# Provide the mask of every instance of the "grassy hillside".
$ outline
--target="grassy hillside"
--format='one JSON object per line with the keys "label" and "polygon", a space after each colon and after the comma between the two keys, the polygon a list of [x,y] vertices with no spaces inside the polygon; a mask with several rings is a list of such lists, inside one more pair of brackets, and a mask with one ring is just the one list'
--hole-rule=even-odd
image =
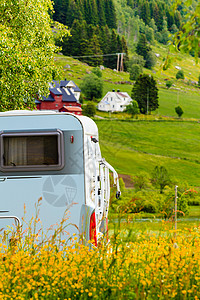
{"label": "grassy hillside", "polygon": [[[199,64],[196,64],[193,58],[186,55],[174,53],[170,55],[171,60],[172,60],[170,68],[164,71],[162,67],[167,56],[168,49],[164,46],[158,44],[152,48],[154,52],[160,55],[154,70],[150,70],[144,69],[144,73],[151,74],[156,79],[159,90],[159,109],[154,114],[161,116],[176,116],[174,109],[177,104],[181,106],[184,112],[183,118],[200,118],[200,110],[199,106],[200,92],[195,83],[198,82],[198,78],[200,74],[200,68]],[[62,77],[73,80],[79,85],[86,74],[93,68],[72,58],[61,55],[56,55],[55,59],[57,65],[61,67]],[[107,68],[103,72],[104,88],[103,95],[112,90],[113,89],[128,92],[131,96],[131,92],[133,83],[129,78],[129,73],[123,72],[117,72]],[[184,71],[185,79],[183,80],[176,80],[176,75],[177,71],[176,67],[180,67]],[[173,86],[167,91],[166,84],[167,79],[173,81]]]}
{"label": "grassy hillside", "polygon": [[[159,90],[159,109],[153,113],[151,118],[155,121],[148,121],[149,118],[145,116],[139,116],[139,120],[131,121],[109,120],[109,114],[103,113],[96,113],[107,118],[103,120],[96,119],[100,134],[100,142],[103,155],[117,170],[119,173],[132,175],[144,170],[151,173],[156,165],[161,164],[167,168],[171,176],[175,177],[181,181],[187,181],[190,185],[200,186],[200,148],[199,144],[200,130],[198,119],[200,119],[200,89],[192,82],[197,81],[200,73],[200,68],[190,56],[171,54],[172,62],[171,67],[164,72],[162,67],[167,54],[167,48],[163,46],[158,45],[153,48],[154,52],[160,55],[154,70],[144,70],[144,72],[153,75],[157,82]],[[79,85],[86,74],[91,71],[91,67],[76,60],[62,55],[55,56],[56,63],[61,67],[63,78],[71,79]],[[104,89],[104,95],[113,89],[118,90],[125,91],[131,94],[132,84],[129,79],[129,74],[124,72],[116,72],[106,68],[103,71]],[[182,121],[178,121],[176,117],[175,108],[179,104],[184,112]],[[177,70],[176,66],[181,67],[185,75],[185,80],[175,80]],[[111,117],[129,119],[131,118],[125,114],[113,115],[112,113]],[[173,87],[167,90],[166,85],[166,80],[173,80]],[[173,121],[169,121],[169,117],[174,117]],[[142,118],[147,121],[142,121]]]}
{"label": "grassy hillside", "polygon": [[96,120],[100,135],[100,143],[103,156],[116,168],[119,173],[132,175],[136,174],[140,171],[146,171],[151,173],[156,165],[164,165],[167,169],[172,177],[176,178],[180,181],[186,181],[191,185],[200,186],[200,142],[200,126],[198,122],[182,122],[160,121],[134,121],[104,120]]}

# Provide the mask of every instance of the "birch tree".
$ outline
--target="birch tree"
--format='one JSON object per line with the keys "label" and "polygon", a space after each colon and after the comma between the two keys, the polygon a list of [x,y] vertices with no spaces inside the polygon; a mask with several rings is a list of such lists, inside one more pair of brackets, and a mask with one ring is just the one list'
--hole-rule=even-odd
{"label": "birch tree", "polygon": [[54,63],[54,53],[56,49],[54,42],[50,15],[53,9],[51,0],[1,0],[0,3],[0,111],[3,111],[15,109],[34,108],[35,99],[38,94],[45,95],[48,91],[48,83],[57,72]]}

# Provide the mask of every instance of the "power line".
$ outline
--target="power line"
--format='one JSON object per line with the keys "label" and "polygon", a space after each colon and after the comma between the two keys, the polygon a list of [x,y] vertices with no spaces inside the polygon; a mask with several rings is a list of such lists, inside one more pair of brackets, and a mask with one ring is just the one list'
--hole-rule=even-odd
{"label": "power line", "polygon": [[[77,58],[92,57],[98,57],[107,56],[111,56],[118,55],[118,53],[114,53],[112,54],[108,54],[96,55],[92,55],[78,56],[72,56],[70,57]],[[123,53],[124,55],[126,54],[124,53]]]}
{"label": "power line", "polygon": [[[111,54],[92,55],[78,56],[71,56],[69,57],[76,58],[83,58],[98,57],[114,56],[117,56],[117,72],[120,71],[124,71],[123,62],[123,56],[127,55],[125,54],[127,53],[113,53]],[[120,60],[120,54],[121,56],[121,63]]]}

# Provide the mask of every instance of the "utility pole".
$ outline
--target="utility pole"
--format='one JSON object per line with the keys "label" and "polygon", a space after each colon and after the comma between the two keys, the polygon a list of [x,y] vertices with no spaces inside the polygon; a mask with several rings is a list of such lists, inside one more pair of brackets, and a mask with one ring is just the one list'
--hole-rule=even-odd
{"label": "utility pole", "polygon": [[121,60],[120,71],[124,71],[123,68],[123,54],[125,53],[121,53]]}
{"label": "utility pole", "polygon": [[117,53],[118,56],[117,61],[117,73],[119,70],[119,63],[120,53]]}
{"label": "utility pole", "polygon": [[[124,55],[126,55],[126,53],[116,53],[117,57],[117,72],[119,71],[121,71],[119,72],[124,71],[123,60]],[[121,62],[120,59],[120,54],[121,56]]]}

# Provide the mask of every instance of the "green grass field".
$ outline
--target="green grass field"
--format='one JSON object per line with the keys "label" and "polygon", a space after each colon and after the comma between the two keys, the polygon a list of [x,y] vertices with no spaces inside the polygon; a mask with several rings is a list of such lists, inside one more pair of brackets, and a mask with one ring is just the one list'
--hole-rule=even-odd
{"label": "green grass field", "polygon": [[200,119],[200,90],[195,90],[195,92],[188,91],[184,91],[171,89],[167,90],[163,88],[159,88],[159,108],[154,114],[162,116],[166,116],[177,117],[177,115],[175,111],[175,107],[179,105],[183,110],[184,112],[182,116],[184,118],[193,118]]}
{"label": "green grass field", "polygon": [[119,173],[132,175],[136,174],[140,171],[145,171],[151,173],[156,165],[164,165],[167,169],[172,177],[174,177],[181,181],[186,181],[191,185],[200,186],[200,159],[199,155],[200,151],[200,145],[199,141],[200,133],[200,126],[198,122],[152,121],[135,121],[105,120],[101,120],[95,119],[99,129],[100,137],[100,143],[103,156],[114,166]]}
{"label": "green grass field", "polygon": [[[171,175],[181,181],[187,181],[190,185],[199,186],[200,162],[199,154],[200,150],[199,142],[200,130],[198,121],[200,118],[200,90],[192,81],[197,82],[200,72],[200,66],[196,64],[193,58],[186,55],[178,54],[171,54],[172,62],[171,67],[163,72],[162,66],[167,55],[167,47],[160,45],[155,45],[152,50],[160,55],[154,70],[144,70],[145,73],[149,73],[155,77],[159,91],[159,109],[151,114],[153,116],[139,116],[138,120],[127,122],[131,118],[126,114],[109,114],[97,112],[98,115],[107,118],[103,120],[96,119],[100,134],[100,143],[103,155],[117,170],[119,173],[132,175],[136,174],[140,171],[146,171],[151,173],[155,166],[161,164],[165,166]],[[93,68],[72,58],[61,55],[56,55],[55,59],[58,66],[60,66],[63,78],[75,81],[79,86],[84,76]],[[131,96],[132,85],[129,79],[129,73],[123,72],[118,73],[112,70],[105,68],[103,72],[104,87],[103,96],[109,91],[113,89],[128,92]],[[176,80],[177,66],[181,67],[185,75],[185,80]],[[184,112],[183,119],[179,120],[176,115],[175,108],[179,104]],[[166,80],[173,80],[173,87],[168,90],[166,88]],[[111,120],[111,118],[117,118],[117,120]],[[154,119],[154,121],[149,121],[149,119]],[[120,119],[126,119],[121,122]]]}

